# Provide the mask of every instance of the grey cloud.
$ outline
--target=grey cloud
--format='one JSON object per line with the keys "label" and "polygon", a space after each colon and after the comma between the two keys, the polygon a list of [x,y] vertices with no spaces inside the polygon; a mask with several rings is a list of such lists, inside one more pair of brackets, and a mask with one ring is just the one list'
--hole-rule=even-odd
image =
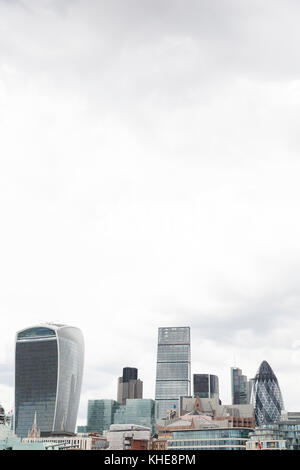
{"label": "grey cloud", "polygon": [[[0,201],[1,306],[4,328],[10,333],[9,353],[13,358],[13,333],[22,326],[54,317],[83,328],[87,349],[84,392],[86,401],[90,389],[108,398],[116,394],[116,379],[125,363],[137,362],[149,397],[154,395],[157,326],[185,323],[192,327],[193,359],[200,370],[208,366],[216,369],[228,391],[228,372],[235,348],[246,368],[254,373],[266,353],[277,367],[290,359],[292,339],[298,339],[299,271],[300,267],[298,210],[299,200],[298,126],[299,116],[299,1],[164,1],[106,1],[24,0],[20,2],[0,2],[0,104],[1,144]],[[291,403],[297,403],[287,374],[284,378]],[[3,369],[2,382],[11,384],[9,369]],[[288,371],[296,371],[297,365],[291,362]]]}
{"label": "grey cloud", "polygon": [[[193,99],[192,90],[203,90],[203,95],[211,92],[212,83],[225,82],[234,78],[247,77],[274,79],[291,78],[299,75],[299,65],[297,47],[300,35],[297,22],[299,7],[295,2],[250,2],[228,1],[224,2],[198,1],[142,1],[83,2],[79,1],[63,2],[67,14],[62,17],[56,15],[62,2],[26,2],[34,13],[23,16],[11,14],[2,34],[2,60],[19,68],[21,63],[26,73],[33,72],[42,77],[47,74],[64,93],[72,86],[85,97],[97,99],[105,105],[127,104],[136,92],[141,100],[147,96],[167,102],[188,102]],[[12,29],[16,32],[12,37],[7,33]],[[5,12],[10,10],[7,4]]]}
{"label": "grey cloud", "polygon": [[[234,347],[235,343],[239,341],[239,332],[247,330],[256,337],[255,342],[245,343],[244,347],[249,349],[254,348],[265,343],[266,337],[271,338],[273,332],[279,328],[283,330],[289,328],[291,324],[297,323],[299,318],[300,304],[300,290],[293,290],[278,294],[274,288],[268,295],[261,295],[257,294],[256,298],[243,297],[239,292],[235,292],[232,296],[232,301],[230,302],[220,296],[220,292],[216,291],[215,300],[219,301],[213,306],[206,310],[199,303],[199,309],[195,308],[191,309],[183,305],[173,304],[167,309],[162,302],[164,311],[176,319],[183,318],[185,319],[186,324],[193,325],[194,336],[200,338],[209,338],[221,345]],[[290,347],[291,341],[291,334],[287,338],[283,335],[278,343],[273,346],[280,347]]]}

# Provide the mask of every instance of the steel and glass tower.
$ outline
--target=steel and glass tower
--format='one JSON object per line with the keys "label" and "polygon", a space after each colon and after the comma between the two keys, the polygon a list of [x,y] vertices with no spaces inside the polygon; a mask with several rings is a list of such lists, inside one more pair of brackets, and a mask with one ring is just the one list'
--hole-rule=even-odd
{"label": "steel and glass tower", "polygon": [[194,374],[193,377],[194,397],[199,396],[197,397],[204,398],[217,398],[219,401],[219,381],[217,375],[205,374]]}
{"label": "steel and glass tower", "polygon": [[258,426],[278,421],[280,420],[281,412],[284,408],[283,401],[278,381],[273,371],[267,361],[263,361],[260,366],[258,372],[255,377],[252,390],[251,401],[254,407],[256,424]]}
{"label": "steel and glass tower", "polygon": [[15,365],[15,432],[20,437],[27,437],[29,429],[31,429],[35,417],[42,436],[48,436],[56,434],[74,434],[80,398],[83,371],[84,349],[83,335],[78,328],[65,325],[49,323],[36,326],[19,331],[16,336]]}
{"label": "steel and glass tower", "polygon": [[155,398],[158,404],[158,417],[163,418],[167,417],[169,411],[173,410],[177,411],[179,407],[179,396],[191,396],[191,379],[190,364],[191,360],[190,347],[190,327],[168,327],[164,328],[159,328],[158,333],[157,368],[156,377],[156,387]]}
{"label": "steel and glass tower", "polygon": [[231,384],[232,404],[238,405],[239,404],[248,404],[250,403],[252,383],[252,378],[248,381],[246,376],[242,374],[242,370],[236,367],[231,367]]}
{"label": "steel and glass tower", "polygon": [[157,404],[154,400],[150,399],[126,399],[126,405],[122,406],[115,412],[113,424],[134,424],[151,428],[154,435],[155,430],[157,411]]}
{"label": "steel and glass tower", "polygon": [[120,407],[120,404],[113,400],[107,399],[98,399],[94,400],[88,400],[88,413],[86,431],[89,432],[97,432],[101,434],[103,433],[103,431],[109,430],[110,426],[114,423],[114,416],[116,412]]}

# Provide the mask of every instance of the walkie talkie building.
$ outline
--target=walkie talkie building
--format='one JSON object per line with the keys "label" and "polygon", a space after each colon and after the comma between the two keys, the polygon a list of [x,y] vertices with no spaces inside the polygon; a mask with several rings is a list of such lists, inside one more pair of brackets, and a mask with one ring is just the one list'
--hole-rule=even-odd
{"label": "walkie talkie building", "polygon": [[16,336],[15,365],[15,432],[20,437],[27,437],[29,430],[32,426],[35,414],[37,419],[37,424],[42,436],[48,436],[56,434],[73,434],[75,430],[79,404],[83,371],[84,349],[83,335],[78,328],[65,325],[49,323],[36,326],[19,331]]}
{"label": "walkie talkie building", "polygon": [[264,361],[263,360],[255,377],[252,390],[251,401],[254,407],[256,425],[258,426],[278,421],[280,420],[281,412],[284,408],[283,401],[278,381],[273,371],[268,362]]}
{"label": "walkie talkie building", "polygon": [[179,406],[179,396],[190,396],[191,392],[191,375],[190,364],[191,360],[190,347],[190,327],[168,327],[166,328],[159,328],[158,333],[157,368],[156,377],[156,387],[155,398],[158,404],[158,418],[165,418],[170,410],[178,411]]}

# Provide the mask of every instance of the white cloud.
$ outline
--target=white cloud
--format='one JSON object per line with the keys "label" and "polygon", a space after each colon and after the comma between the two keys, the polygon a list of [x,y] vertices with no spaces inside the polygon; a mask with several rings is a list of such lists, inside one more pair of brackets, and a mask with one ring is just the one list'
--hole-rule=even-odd
{"label": "white cloud", "polygon": [[222,401],[230,401],[229,369],[235,359],[246,375],[254,376],[261,360],[267,359],[278,375],[287,407],[296,410],[298,403],[294,385],[298,376],[297,350],[292,346],[298,339],[299,273],[299,188],[298,133],[300,90],[298,52],[299,34],[297,2],[218,2],[218,9],[215,2],[154,2],[120,1],[63,2],[24,0],[20,2],[0,2],[0,223],[0,313],[7,341],[0,343],[1,381],[12,393],[12,370],[15,331],[38,321],[57,320],[80,326],[86,339],[86,364],[80,420],[84,420],[87,399],[98,392],[100,398],[116,398],[116,383],[123,366],[138,366],[146,397],[154,396],[157,326],[191,325],[193,372],[210,371],[220,375]]}

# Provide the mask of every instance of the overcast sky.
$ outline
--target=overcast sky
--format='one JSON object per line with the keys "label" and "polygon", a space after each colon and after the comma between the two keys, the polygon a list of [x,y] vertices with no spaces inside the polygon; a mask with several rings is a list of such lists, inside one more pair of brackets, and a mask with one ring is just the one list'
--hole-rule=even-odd
{"label": "overcast sky", "polygon": [[300,58],[300,1],[291,0],[0,0],[0,308],[1,322],[0,361],[0,400],[9,410],[13,403],[14,359],[14,335],[17,330],[43,321],[61,321],[82,328],[86,346],[84,381],[78,423],[85,424],[88,398],[116,398],[118,377],[125,365],[138,367],[146,398],[154,398],[157,331],[158,326],[190,326],[192,339],[192,373],[213,373],[219,375],[221,400],[230,404],[230,367],[237,364],[249,378],[254,376],[262,359],[268,361],[278,378],[287,410],[300,410],[300,225],[299,214],[300,188]]}

